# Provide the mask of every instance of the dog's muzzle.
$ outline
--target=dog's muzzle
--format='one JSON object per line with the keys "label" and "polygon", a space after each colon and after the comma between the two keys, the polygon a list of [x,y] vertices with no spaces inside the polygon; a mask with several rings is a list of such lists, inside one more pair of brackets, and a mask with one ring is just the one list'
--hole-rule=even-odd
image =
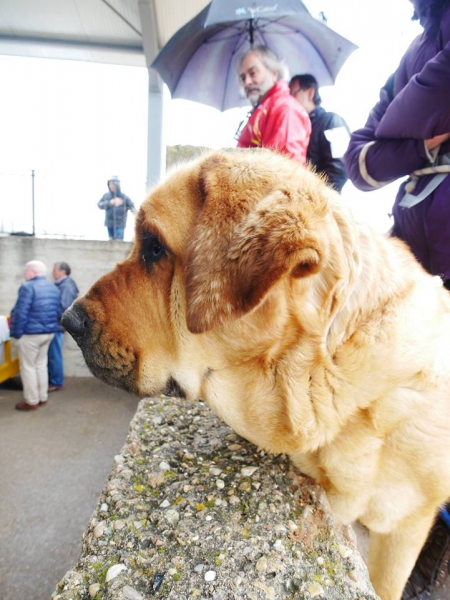
{"label": "dog's muzzle", "polygon": [[86,336],[87,337],[92,329],[92,321],[80,305],[76,304],[71,308],[67,309],[62,316],[61,323],[65,329],[69,332],[76,341],[81,340]]}
{"label": "dog's muzzle", "polygon": [[121,337],[115,337],[87,314],[82,302],[77,301],[72,307],[65,311],[61,320],[62,326],[68,331],[82,351],[87,365],[93,375],[113,386],[118,387],[134,393],[138,393],[136,380],[137,366],[137,356]]}

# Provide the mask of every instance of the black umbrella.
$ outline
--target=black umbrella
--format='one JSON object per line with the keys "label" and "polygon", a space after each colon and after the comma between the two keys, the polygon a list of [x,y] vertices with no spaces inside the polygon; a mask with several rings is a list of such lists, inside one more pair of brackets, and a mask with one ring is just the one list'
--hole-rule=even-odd
{"label": "black umbrella", "polygon": [[170,89],[173,98],[182,98],[199,102],[222,110],[247,105],[248,101],[239,87],[237,72],[239,57],[254,45],[262,44],[267,46],[286,62],[291,74],[310,72],[316,77],[320,86],[333,84],[338,73],[347,58],[358,47],[313,17],[300,0],[260,0],[256,2],[248,0],[213,0],[207,7],[183,27],[177,31],[161,50],[151,66],[156,69]]}

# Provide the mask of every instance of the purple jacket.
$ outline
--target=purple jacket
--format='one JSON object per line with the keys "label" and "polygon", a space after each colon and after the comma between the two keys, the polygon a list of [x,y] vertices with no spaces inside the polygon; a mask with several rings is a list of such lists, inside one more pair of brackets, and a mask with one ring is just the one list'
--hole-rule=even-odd
{"label": "purple jacket", "polygon": [[[406,52],[397,70],[381,90],[379,101],[370,113],[365,127],[354,132],[344,159],[350,180],[361,190],[368,191],[379,188],[418,169],[436,164],[440,156],[450,152],[450,140],[438,148],[435,156],[426,149],[424,141],[437,135],[450,132],[450,8],[442,16],[438,34],[433,36],[425,31],[414,40]],[[424,200],[408,209],[399,205],[405,194],[405,182],[401,185],[393,207],[394,223],[393,235],[398,236],[405,241],[425,268],[432,273],[450,280],[450,174]],[[418,195],[428,185],[433,175],[419,177],[413,194]]]}

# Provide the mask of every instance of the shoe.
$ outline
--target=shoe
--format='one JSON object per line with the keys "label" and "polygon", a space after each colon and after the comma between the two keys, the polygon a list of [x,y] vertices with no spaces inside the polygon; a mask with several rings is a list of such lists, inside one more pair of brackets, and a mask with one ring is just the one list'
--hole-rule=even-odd
{"label": "shoe", "polygon": [[49,385],[48,389],[48,393],[57,391],[63,388],[64,386]]}
{"label": "shoe", "polygon": [[424,600],[430,597],[431,593],[442,588],[448,577],[450,569],[450,530],[441,517],[438,517],[418,558],[406,586],[402,596],[402,600]]}
{"label": "shoe", "polygon": [[39,404],[39,406],[46,406],[48,403],[48,401],[40,401]]}
{"label": "shoe", "polygon": [[35,410],[39,408],[39,404],[30,404],[24,401],[20,402],[15,405],[15,409],[21,411],[26,411]]}

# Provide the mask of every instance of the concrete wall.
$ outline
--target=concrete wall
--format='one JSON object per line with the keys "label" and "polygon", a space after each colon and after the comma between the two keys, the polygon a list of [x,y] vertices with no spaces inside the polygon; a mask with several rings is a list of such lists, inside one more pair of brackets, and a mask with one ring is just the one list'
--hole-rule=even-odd
{"label": "concrete wall", "polygon": [[83,546],[78,563],[65,575],[52,596],[52,600],[126,600],[244,600],[320,600],[380,600],[374,592],[351,527],[343,525],[331,511],[326,495],[320,486],[294,470],[285,455],[266,454],[233,432],[201,401],[193,403],[161,396],[140,401],[123,450],[115,457],[111,473],[83,536]]}
{"label": "concrete wall", "polygon": [[[9,314],[16,301],[18,288],[23,281],[24,264],[31,260],[40,260],[46,264],[48,271],[48,278],[52,279],[51,272],[54,262],[65,261],[70,265],[72,270],[71,275],[76,282],[82,296],[97,279],[112,269],[116,263],[121,261],[129,254],[132,244],[128,242],[114,241],[97,241],[54,239],[14,236],[0,236],[0,314]],[[72,338],[66,334],[64,341],[64,363],[66,376],[87,376],[89,373],[81,353]]]}

